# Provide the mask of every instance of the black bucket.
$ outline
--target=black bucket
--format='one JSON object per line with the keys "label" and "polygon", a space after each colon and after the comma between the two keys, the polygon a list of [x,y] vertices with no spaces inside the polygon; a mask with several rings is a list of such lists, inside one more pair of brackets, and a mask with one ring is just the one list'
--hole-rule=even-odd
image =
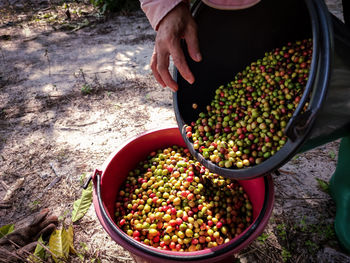
{"label": "black bucket", "polygon": [[[268,174],[279,168],[293,157],[298,151],[325,143],[342,137],[350,133],[350,30],[338,19],[331,15],[323,1],[311,0],[264,0],[250,8],[242,10],[220,10],[214,9],[198,1],[192,6],[192,12],[198,26],[198,33],[200,48],[203,58],[202,62],[198,63],[190,59],[184,43],[183,49],[190,68],[196,79],[195,83],[191,85],[184,80],[175,68],[174,75],[179,86],[179,90],[173,96],[175,116],[183,137],[191,153],[200,162],[210,170],[228,178],[241,179],[250,179]],[[224,85],[233,80],[234,76],[252,62],[264,56],[264,53],[288,43],[308,38],[313,38],[313,53],[309,78],[302,98],[293,116],[286,127],[285,132],[288,137],[287,143],[271,157],[258,165],[241,169],[234,169],[222,168],[203,157],[199,152],[195,150],[184,129],[185,124],[189,124],[197,119],[200,112],[205,111],[205,107],[209,105],[214,96],[214,92],[220,85]],[[302,108],[309,99],[309,105],[306,111],[302,112]],[[193,103],[198,105],[197,109],[192,108]]]}

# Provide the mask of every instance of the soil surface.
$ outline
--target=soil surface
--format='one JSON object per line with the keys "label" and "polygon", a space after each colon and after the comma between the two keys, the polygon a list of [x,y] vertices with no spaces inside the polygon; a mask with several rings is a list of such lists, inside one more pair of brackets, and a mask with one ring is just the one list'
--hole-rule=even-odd
{"label": "soil surface", "polygon": [[[123,143],[130,138],[148,130],[176,126],[171,91],[160,87],[151,74],[149,63],[153,48],[155,34],[142,11],[120,13],[104,18],[87,2],[71,2],[67,5],[43,1],[13,1],[0,1],[0,201],[0,226],[13,223],[18,227],[43,208],[48,207],[57,215],[68,220],[75,200],[80,198],[83,181],[90,175]],[[340,248],[333,229],[336,207],[331,197],[320,189],[317,178],[328,182],[336,167],[339,141],[335,141],[296,156],[280,169],[280,175],[272,175],[275,185],[275,204],[271,218],[262,236],[235,256],[241,262],[350,262],[350,255]],[[76,248],[83,253],[88,260],[98,259],[102,262],[135,262],[129,253],[113,241],[99,223],[92,205],[86,215],[74,227]],[[341,1],[329,0],[327,4],[332,12],[342,20]],[[77,256],[71,256],[69,262],[81,262]],[[17,186],[14,192],[6,195],[7,191],[12,186]]]}

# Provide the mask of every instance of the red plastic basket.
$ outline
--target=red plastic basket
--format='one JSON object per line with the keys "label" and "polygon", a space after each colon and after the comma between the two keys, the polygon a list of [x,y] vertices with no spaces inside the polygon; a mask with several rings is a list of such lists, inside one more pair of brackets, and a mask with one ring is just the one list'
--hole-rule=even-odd
{"label": "red plastic basket", "polygon": [[161,250],[148,246],[136,241],[123,232],[114,222],[115,204],[116,198],[120,187],[127,176],[129,171],[135,168],[138,162],[145,159],[150,152],[169,146],[176,145],[186,147],[178,128],[174,127],[146,132],[130,140],[123,145],[116,151],[105,161],[101,170],[96,170],[92,178],[94,182],[93,202],[97,216],[99,220],[104,228],[114,241],[129,251],[137,262],[212,262],[228,262],[228,260],[233,258],[234,254],[246,247],[261,234],[269,219],[273,208],[274,198],[274,191],[273,182],[271,176],[262,177],[250,180],[239,181],[248,195],[253,207],[253,222],[246,230],[229,242],[216,247],[194,252],[177,252]]}

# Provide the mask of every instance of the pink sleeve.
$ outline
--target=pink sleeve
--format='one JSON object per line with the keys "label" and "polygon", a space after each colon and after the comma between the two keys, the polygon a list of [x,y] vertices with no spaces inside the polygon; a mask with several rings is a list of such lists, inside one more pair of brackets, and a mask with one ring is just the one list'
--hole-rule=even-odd
{"label": "pink sleeve", "polygon": [[180,3],[183,2],[189,4],[189,0],[140,0],[142,9],[146,15],[152,27],[156,30],[158,29],[159,22],[176,6]]}
{"label": "pink sleeve", "polygon": [[[157,31],[159,23],[175,6],[182,2],[189,4],[189,0],[140,0],[142,10],[143,10],[147,17],[152,27]],[[248,8],[260,2],[260,0],[201,0],[206,4],[214,8],[221,9],[241,9]]]}
{"label": "pink sleeve", "polygon": [[237,9],[243,9],[248,8],[260,2],[260,0],[201,0],[207,5],[217,9],[228,9],[232,10]]}

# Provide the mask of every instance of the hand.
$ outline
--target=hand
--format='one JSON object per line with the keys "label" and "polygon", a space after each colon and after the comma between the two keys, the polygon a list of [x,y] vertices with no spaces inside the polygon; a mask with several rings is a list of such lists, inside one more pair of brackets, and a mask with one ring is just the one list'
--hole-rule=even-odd
{"label": "hand", "polygon": [[41,235],[45,239],[47,239],[55,229],[58,222],[57,216],[50,214],[49,209],[43,209],[41,212],[35,215],[33,220],[25,226],[15,230],[9,234],[5,235],[4,237],[0,238],[0,262],[4,262],[8,263],[13,262],[27,262],[28,253],[33,252],[37,244],[37,241]]}
{"label": "hand", "polygon": [[174,64],[184,79],[192,84],[195,79],[186,62],[184,54],[181,48],[180,41],[181,39],[185,39],[190,57],[195,61],[198,62],[202,59],[199,49],[197,34],[197,27],[188,7],[185,3],[180,3],[163,18],[159,25],[156,37],[155,46],[151,61],[151,67],[153,74],[158,82],[164,87],[168,86],[173,92],[177,91],[178,87],[177,83],[174,81],[169,72],[169,57],[172,56]]}

